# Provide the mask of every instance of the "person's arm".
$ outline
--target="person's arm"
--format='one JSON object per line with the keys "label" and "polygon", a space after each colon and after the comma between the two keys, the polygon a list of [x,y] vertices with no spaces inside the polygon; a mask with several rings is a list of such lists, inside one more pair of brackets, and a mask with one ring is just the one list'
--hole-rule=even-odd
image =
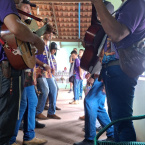
{"label": "person's arm", "polygon": [[11,15],[7,15],[4,19],[4,23],[7,27],[11,33],[13,33],[16,37],[22,41],[26,42],[30,42],[33,45],[38,49],[38,53],[43,53],[45,44],[44,43],[42,39],[40,38],[35,34],[31,32],[31,31],[15,14],[9,14]]}
{"label": "person's arm", "polygon": [[91,0],[91,1],[94,5],[96,9],[102,25],[106,33],[111,39],[114,42],[118,42],[125,38],[126,37],[130,34],[130,30],[125,25],[118,22],[109,12],[106,8],[102,0]]}
{"label": "person's arm", "polygon": [[71,55],[69,61],[71,63],[75,62],[72,60],[72,59]]}
{"label": "person's arm", "polygon": [[82,70],[80,66],[79,69],[80,78],[83,80],[83,75],[82,77],[83,73],[83,68]]}

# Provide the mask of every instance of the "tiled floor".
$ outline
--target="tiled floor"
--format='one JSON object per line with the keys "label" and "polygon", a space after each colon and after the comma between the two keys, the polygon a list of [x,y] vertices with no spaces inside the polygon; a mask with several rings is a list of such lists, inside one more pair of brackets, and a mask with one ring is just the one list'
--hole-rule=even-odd
{"label": "tiled floor", "polygon": [[[84,138],[84,133],[82,130],[84,126],[84,122],[79,120],[78,117],[84,115],[83,102],[81,100],[79,105],[70,105],[69,102],[72,101],[73,97],[73,93],[69,94],[67,90],[60,90],[59,93],[58,101],[57,102],[57,106],[61,108],[63,110],[59,111],[56,111],[56,114],[60,116],[63,119],[59,120],[55,120],[49,119],[51,120],[40,121],[41,123],[45,123],[46,125],[47,126],[43,129],[36,129],[36,137],[40,138],[44,138],[48,140],[48,143],[45,145],[71,145],[75,142],[82,141]],[[23,137],[23,132],[21,131],[20,130],[17,139],[18,143],[22,143]],[[103,139],[107,137],[104,135],[100,138]],[[47,111],[42,112],[46,115],[47,113]]]}

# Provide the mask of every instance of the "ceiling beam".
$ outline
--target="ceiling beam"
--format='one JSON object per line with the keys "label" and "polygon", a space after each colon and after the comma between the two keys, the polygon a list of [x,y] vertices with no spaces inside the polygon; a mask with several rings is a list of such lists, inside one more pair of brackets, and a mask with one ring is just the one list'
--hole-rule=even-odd
{"label": "ceiling beam", "polygon": [[[78,24],[77,20],[76,22],[68,21],[67,22],[61,21],[62,22],[58,21],[59,24]],[[91,22],[81,22],[81,24],[91,24]]]}
{"label": "ceiling beam", "polygon": [[[56,2],[60,3],[60,0],[31,0],[31,2],[44,2],[51,3],[49,2],[54,3],[58,3]],[[90,0],[63,0],[63,4],[64,2],[68,2],[71,3],[69,2],[73,3],[77,3],[82,2],[82,3],[86,2],[90,2]]]}
{"label": "ceiling beam", "polygon": [[54,17],[56,28],[58,36],[59,38],[59,33],[58,28],[56,16],[54,5],[54,3],[52,3],[52,8]]}
{"label": "ceiling beam", "polygon": [[[75,11],[73,10],[68,11],[70,10],[56,10],[56,12],[60,12],[67,13],[73,12],[74,14],[74,12],[77,13],[78,13],[78,12],[77,8]],[[52,11],[45,9],[39,9],[40,12],[52,12]],[[93,11],[89,10],[82,10],[81,13],[86,12],[90,12],[91,13]],[[37,9],[33,9],[32,11],[37,11]],[[43,3],[43,5],[44,5],[44,4]]]}
{"label": "ceiling beam", "polygon": [[[55,18],[60,19],[59,18],[65,19],[68,18],[66,19],[72,18],[76,18],[77,20],[78,16],[59,16]],[[37,17],[45,17],[54,18],[53,16],[45,15],[37,15]],[[91,21],[91,18],[88,16],[81,16],[81,20],[82,18],[86,18],[89,19],[89,17]],[[55,12],[56,12],[56,11],[55,10]]]}

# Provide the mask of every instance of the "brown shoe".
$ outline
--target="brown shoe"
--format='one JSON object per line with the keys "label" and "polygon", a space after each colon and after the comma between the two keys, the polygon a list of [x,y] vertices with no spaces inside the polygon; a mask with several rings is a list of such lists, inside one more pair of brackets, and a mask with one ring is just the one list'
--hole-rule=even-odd
{"label": "brown shoe", "polygon": [[47,120],[48,118],[41,113],[37,115],[36,114],[36,118],[43,120]]}
{"label": "brown shoe", "polygon": [[49,108],[49,106],[45,106],[44,109],[44,110],[48,110]]}
{"label": "brown shoe", "polygon": [[81,116],[80,118],[79,116],[79,119],[84,121],[85,120],[85,116]]}
{"label": "brown shoe", "polygon": [[15,142],[16,143],[11,144],[14,145],[21,145],[19,144]]}
{"label": "brown shoe", "polygon": [[79,101],[76,100],[76,101],[69,102],[69,104],[74,104],[75,105],[79,104]]}
{"label": "brown shoe", "polygon": [[42,139],[41,139],[34,137],[36,138],[31,139],[33,140],[27,141],[23,141],[23,145],[43,145],[48,142],[46,141],[48,140]]}
{"label": "brown shoe", "polygon": [[55,114],[51,115],[48,114],[47,117],[50,119],[62,119],[60,117]]}

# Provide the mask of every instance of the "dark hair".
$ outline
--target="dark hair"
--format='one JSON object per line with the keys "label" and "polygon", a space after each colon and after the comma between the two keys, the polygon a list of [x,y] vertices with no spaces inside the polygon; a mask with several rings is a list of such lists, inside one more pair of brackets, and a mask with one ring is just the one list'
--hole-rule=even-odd
{"label": "dark hair", "polygon": [[83,51],[84,53],[84,49],[80,49],[79,51]]}
{"label": "dark hair", "polygon": [[72,54],[76,54],[77,56],[77,52],[74,50],[70,53]]}
{"label": "dark hair", "polygon": [[53,27],[51,25],[47,25],[46,30],[47,31],[43,34],[49,34],[53,33]]}

